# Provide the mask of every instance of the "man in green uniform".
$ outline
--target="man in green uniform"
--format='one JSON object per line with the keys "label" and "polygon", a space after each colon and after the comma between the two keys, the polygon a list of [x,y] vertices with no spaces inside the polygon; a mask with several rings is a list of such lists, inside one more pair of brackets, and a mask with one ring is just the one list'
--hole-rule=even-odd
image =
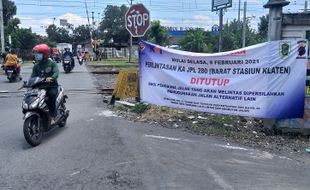
{"label": "man in green uniform", "polygon": [[48,105],[51,115],[51,125],[55,125],[55,118],[57,114],[56,111],[56,100],[58,92],[58,84],[57,79],[59,75],[59,70],[57,64],[49,58],[50,56],[50,48],[45,44],[40,44],[38,45],[37,45],[33,48],[34,56],[36,63],[33,68],[32,72],[31,77],[39,77],[46,78],[46,83],[42,84],[43,85],[39,87],[46,89],[46,94],[48,97],[47,105]]}

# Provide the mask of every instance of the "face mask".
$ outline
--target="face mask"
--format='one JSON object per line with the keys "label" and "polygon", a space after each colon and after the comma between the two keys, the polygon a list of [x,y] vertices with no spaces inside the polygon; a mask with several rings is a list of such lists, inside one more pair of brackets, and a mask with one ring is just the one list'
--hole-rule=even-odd
{"label": "face mask", "polygon": [[38,63],[39,62],[43,60],[43,54],[41,53],[35,53],[35,59]]}

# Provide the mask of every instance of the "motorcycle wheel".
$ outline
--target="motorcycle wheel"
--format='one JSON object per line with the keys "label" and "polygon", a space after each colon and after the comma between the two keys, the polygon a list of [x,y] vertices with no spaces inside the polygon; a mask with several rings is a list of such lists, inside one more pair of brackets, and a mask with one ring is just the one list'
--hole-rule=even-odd
{"label": "motorcycle wheel", "polygon": [[23,129],[24,136],[27,142],[32,146],[36,146],[40,144],[42,140],[43,132],[42,128],[40,127],[39,122],[38,116],[34,115],[25,120],[24,124]]}
{"label": "motorcycle wheel", "polygon": [[61,128],[66,126],[67,119],[69,115],[69,111],[65,109],[67,108],[65,106],[63,103],[62,108],[62,113],[64,118],[62,120],[58,125],[60,128],[61,126]]}
{"label": "motorcycle wheel", "polygon": [[68,73],[72,70],[70,68],[64,68],[65,73]]}

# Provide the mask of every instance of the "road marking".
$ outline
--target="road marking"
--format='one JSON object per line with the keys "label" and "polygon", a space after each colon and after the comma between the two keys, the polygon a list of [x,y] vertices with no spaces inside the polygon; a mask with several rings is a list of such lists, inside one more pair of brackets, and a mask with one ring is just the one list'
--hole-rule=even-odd
{"label": "road marking", "polygon": [[248,149],[240,147],[227,145],[223,145],[215,144],[215,146],[218,146],[224,148],[236,150],[241,150],[248,151]]}
{"label": "road marking", "polygon": [[159,139],[164,139],[174,141],[178,141],[182,139],[178,138],[168,137],[163,136],[149,135],[144,135],[145,137],[149,137]]}
{"label": "road marking", "polygon": [[72,172],[74,173],[70,174],[70,176],[74,176],[74,175],[82,173],[80,172],[82,171],[78,171],[76,172]]}
{"label": "road marking", "polygon": [[114,112],[107,110],[103,110],[105,111],[102,111],[96,114],[99,116],[112,117],[116,117],[117,115],[113,113]]}
{"label": "road marking", "polygon": [[216,173],[213,169],[209,168],[207,170],[208,174],[212,176],[214,178],[215,182],[216,182],[225,190],[234,190],[230,185],[225,182],[223,178]]}

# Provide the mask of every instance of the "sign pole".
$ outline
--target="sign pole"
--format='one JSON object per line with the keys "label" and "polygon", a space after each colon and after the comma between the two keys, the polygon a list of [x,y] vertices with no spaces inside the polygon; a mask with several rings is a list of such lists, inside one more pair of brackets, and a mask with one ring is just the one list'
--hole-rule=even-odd
{"label": "sign pole", "polygon": [[[127,11],[125,15],[125,22],[126,28],[130,34],[130,38],[129,57],[129,63],[131,62],[132,56],[132,51],[133,37],[142,37],[148,29],[150,25],[150,16],[149,11],[145,8],[143,4],[134,4],[136,5],[132,5]],[[132,0],[131,0],[131,4],[132,2]]]}
{"label": "sign pole", "polygon": [[211,8],[212,12],[216,10],[219,15],[219,52],[222,52],[223,48],[223,10],[227,8],[232,7],[232,0],[212,0],[212,6]]}
{"label": "sign pole", "polygon": [[[130,41],[129,54],[129,58],[128,63],[131,63],[132,55],[132,35],[130,32]],[[132,0],[131,1],[130,5],[132,6]]]}
{"label": "sign pole", "polygon": [[223,46],[223,32],[222,34],[223,28],[223,9],[220,9],[219,12],[219,52],[222,52]]}

